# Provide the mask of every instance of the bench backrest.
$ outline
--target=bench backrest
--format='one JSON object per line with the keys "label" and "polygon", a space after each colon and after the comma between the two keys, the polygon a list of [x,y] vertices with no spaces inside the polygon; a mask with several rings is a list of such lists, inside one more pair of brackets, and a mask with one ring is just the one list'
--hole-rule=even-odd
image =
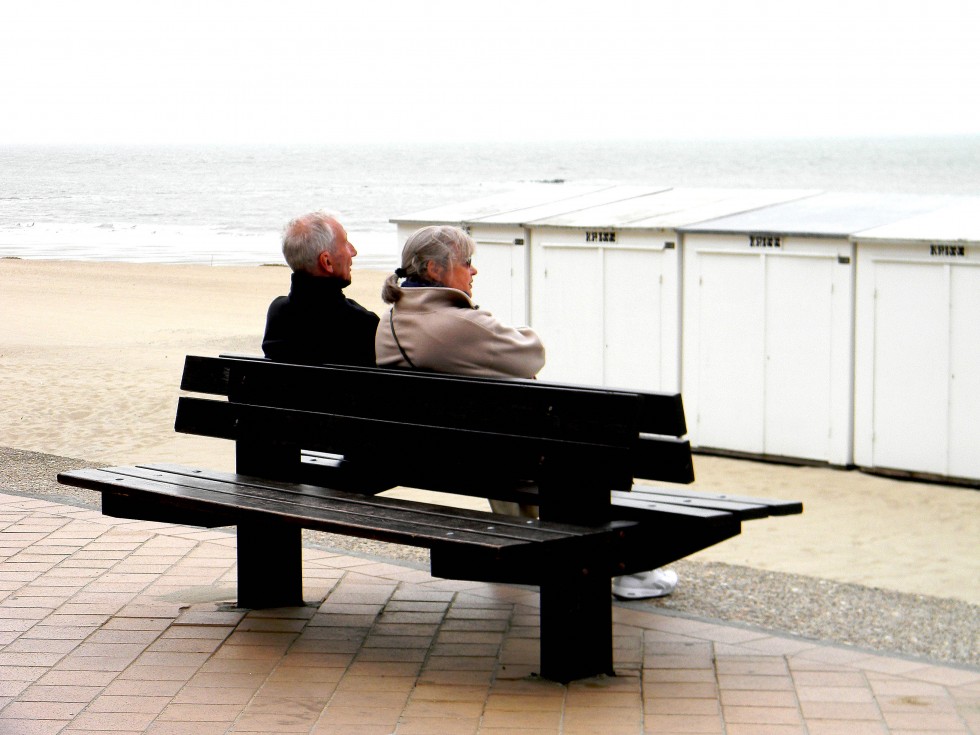
{"label": "bench backrest", "polygon": [[310,481],[310,467],[301,461],[301,450],[343,455],[348,467],[359,467],[382,483],[512,499],[514,487],[531,482],[542,489],[542,517],[554,517],[545,497],[575,498],[577,520],[608,505],[609,490],[629,490],[635,477],[674,482],[692,482],[693,470],[680,396],[557,384],[533,380],[485,379],[414,371],[340,366],[302,366],[236,357],[187,357],[181,386],[182,390],[226,397],[228,401],[187,397],[180,398],[175,429],[181,432],[232,439],[238,443],[238,472],[275,479]]}

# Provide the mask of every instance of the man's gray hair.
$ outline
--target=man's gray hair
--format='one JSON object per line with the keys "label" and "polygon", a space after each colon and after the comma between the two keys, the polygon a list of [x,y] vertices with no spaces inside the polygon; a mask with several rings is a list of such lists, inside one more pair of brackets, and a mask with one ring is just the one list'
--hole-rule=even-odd
{"label": "man's gray hair", "polygon": [[290,221],[284,230],[282,246],[282,252],[287,263],[294,272],[304,271],[313,274],[317,273],[317,264],[321,252],[328,251],[334,253],[336,234],[329,220],[337,221],[335,215],[321,211],[303,215]]}
{"label": "man's gray hair", "polygon": [[426,268],[431,261],[446,269],[452,264],[460,264],[471,258],[475,251],[475,244],[472,238],[460,228],[446,225],[434,225],[421,228],[408,237],[403,248],[400,269],[386,280],[382,289],[382,299],[387,303],[395,303],[401,298],[402,290],[398,283],[399,276],[423,283],[430,281]]}

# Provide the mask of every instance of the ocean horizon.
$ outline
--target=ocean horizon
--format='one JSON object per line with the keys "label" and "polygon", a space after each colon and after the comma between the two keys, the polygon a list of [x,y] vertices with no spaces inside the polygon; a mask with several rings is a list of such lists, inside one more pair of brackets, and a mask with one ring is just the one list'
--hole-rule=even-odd
{"label": "ocean horizon", "polygon": [[424,209],[498,193],[534,183],[561,186],[636,184],[653,186],[790,189],[935,195],[980,195],[980,136],[937,137],[579,142],[308,145],[46,145],[0,146],[0,257],[222,265],[281,264],[280,239],[283,226],[294,216],[321,208],[337,212],[359,252],[357,267],[388,268],[396,262],[400,248],[391,218]]}

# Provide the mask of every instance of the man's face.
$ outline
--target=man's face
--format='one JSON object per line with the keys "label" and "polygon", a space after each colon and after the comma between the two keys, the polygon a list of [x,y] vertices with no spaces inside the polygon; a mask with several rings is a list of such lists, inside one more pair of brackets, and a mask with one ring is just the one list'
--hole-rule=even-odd
{"label": "man's face", "polygon": [[321,264],[330,276],[343,280],[350,284],[352,261],[358,252],[348,240],[346,230],[335,220],[329,219],[330,224],[334,231],[335,238],[333,251],[327,251],[321,254]]}

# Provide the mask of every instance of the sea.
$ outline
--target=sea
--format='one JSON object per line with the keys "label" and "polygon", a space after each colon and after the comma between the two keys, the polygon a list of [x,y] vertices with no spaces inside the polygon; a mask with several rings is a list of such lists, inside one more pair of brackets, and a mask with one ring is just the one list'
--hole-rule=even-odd
{"label": "sea", "polygon": [[338,144],[334,145],[0,146],[0,257],[216,265],[281,263],[280,240],[283,227],[294,216],[321,208],[338,213],[359,253],[356,267],[392,268],[400,250],[393,217],[541,183],[553,186],[633,184],[670,187],[800,188],[844,192],[980,195],[980,135],[948,137],[694,140]]}

